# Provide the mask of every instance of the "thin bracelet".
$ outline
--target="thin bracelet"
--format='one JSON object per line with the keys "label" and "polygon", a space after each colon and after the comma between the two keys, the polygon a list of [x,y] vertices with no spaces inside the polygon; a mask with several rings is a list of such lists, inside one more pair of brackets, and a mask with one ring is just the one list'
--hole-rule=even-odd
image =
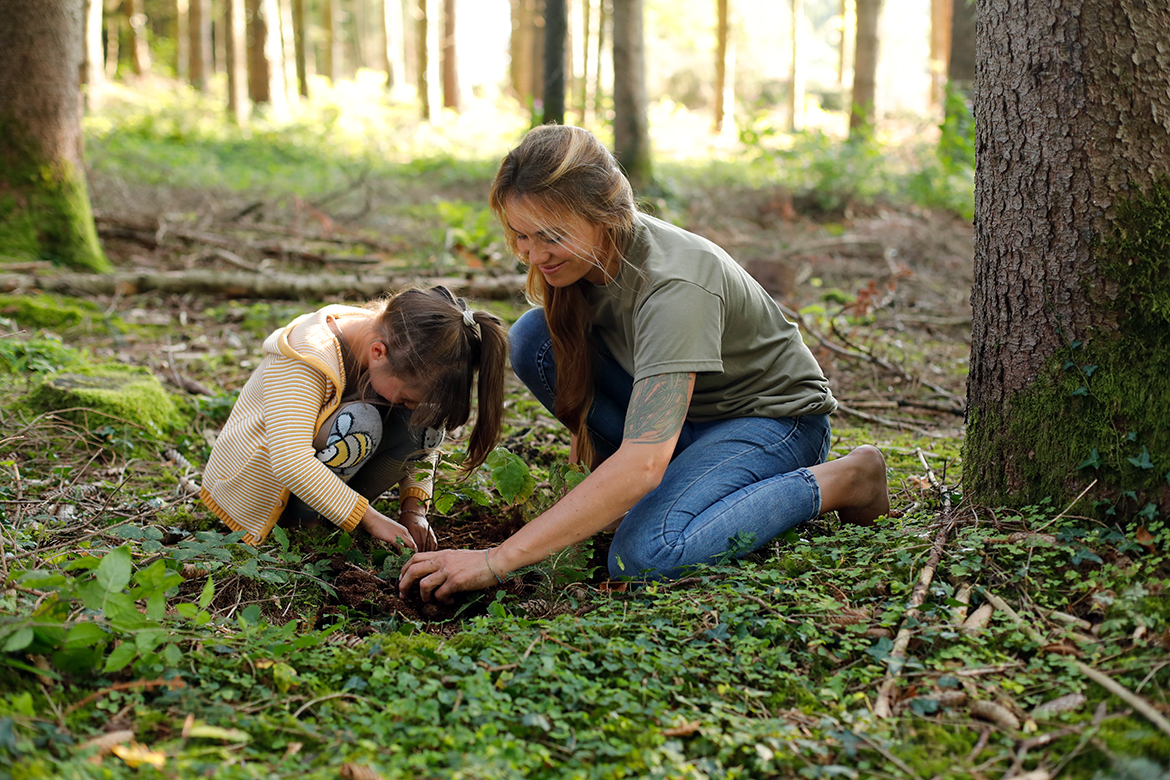
{"label": "thin bracelet", "polygon": [[495,548],[489,548],[485,550],[485,560],[487,564],[489,570],[493,575],[496,579],[498,583],[502,585],[505,584],[505,580],[500,577],[494,570],[490,562],[490,558],[489,556],[490,550]]}

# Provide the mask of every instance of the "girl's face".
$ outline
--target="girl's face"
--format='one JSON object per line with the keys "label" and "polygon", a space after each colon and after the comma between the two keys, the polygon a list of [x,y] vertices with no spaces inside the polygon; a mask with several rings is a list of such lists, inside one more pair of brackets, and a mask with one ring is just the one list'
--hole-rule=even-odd
{"label": "girl's face", "polygon": [[604,228],[577,215],[555,220],[537,201],[525,196],[510,199],[507,205],[507,228],[514,233],[521,259],[543,275],[545,280],[553,287],[567,287],[582,279],[597,285],[605,285],[613,276],[612,262],[605,257]]}
{"label": "girl's face", "polygon": [[424,393],[391,373],[384,343],[379,341],[371,344],[368,365],[370,385],[378,395],[392,404],[402,405],[413,411],[423,402]]}

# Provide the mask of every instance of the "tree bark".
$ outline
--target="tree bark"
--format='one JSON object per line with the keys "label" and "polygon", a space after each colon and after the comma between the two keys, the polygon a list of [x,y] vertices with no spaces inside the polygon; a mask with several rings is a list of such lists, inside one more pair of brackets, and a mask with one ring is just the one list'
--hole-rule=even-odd
{"label": "tree bark", "polygon": [[653,184],[648,115],[648,102],[645,67],[642,0],[613,0],[614,119],[614,153],[636,192],[644,192]]}
{"label": "tree bark", "polygon": [[189,0],[188,13],[189,46],[188,81],[197,91],[206,92],[208,87],[208,71],[211,60],[211,23],[210,0]]}
{"label": "tree bark", "polygon": [[725,105],[725,91],[727,87],[727,57],[729,30],[729,0],[717,0],[716,7],[716,35],[714,101],[714,132],[719,133],[723,130]]}
{"label": "tree bark", "polygon": [[104,0],[104,4],[106,32],[106,74],[107,80],[112,80],[116,77],[120,58],[120,48],[119,44],[122,16],[123,0]]}
{"label": "tree bark", "polygon": [[566,42],[568,31],[568,12],[566,0],[546,0],[544,16],[545,22],[544,32],[543,85],[543,123],[564,124],[566,80],[565,76]]}
{"label": "tree bark", "polygon": [[947,66],[950,56],[954,0],[931,0],[931,30],[930,47],[931,101],[932,105],[942,105],[947,77]]}
{"label": "tree bark", "polygon": [[49,260],[60,265],[104,271],[110,267],[98,243],[85,180],[78,73],[82,64],[83,4],[74,0],[0,0],[0,70],[0,259]]}
{"label": "tree bark", "polygon": [[854,71],[849,128],[851,137],[859,133],[871,132],[874,120],[875,91],[879,41],[878,32],[882,0],[856,0],[856,40],[854,52]]}
{"label": "tree bark", "polygon": [[456,0],[443,0],[443,34],[441,43],[442,93],[443,106],[458,112],[462,105],[461,89],[458,74],[458,63],[456,41],[456,19],[457,5]]}
{"label": "tree bark", "polygon": [[1046,496],[1062,501],[1096,479],[1096,489],[1078,511],[1092,512],[1094,498],[1113,506],[1118,519],[1170,513],[1170,353],[1170,240],[1164,225],[1170,224],[1170,95],[1166,87],[1170,53],[1165,44],[1170,8],[1132,0],[1057,0],[1042,6],[1023,0],[980,1],[977,46],[981,54],[974,95],[977,133],[975,273],[972,346],[968,387],[970,416],[963,477],[970,495],[988,502],[1028,503]]}
{"label": "tree bark", "polygon": [[590,70],[591,58],[591,47],[595,39],[592,28],[592,10],[593,0],[582,0],[582,11],[583,17],[580,37],[581,41],[582,63],[581,75],[578,85],[577,99],[578,118],[579,124],[585,125],[589,118],[589,97],[593,80]]}
{"label": "tree bark", "polygon": [[322,0],[322,29],[323,41],[322,45],[323,65],[320,71],[329,81],[331,85],[335,83],[340,74],[341,60],[341,40],[337,9],[337,0]]}
{"label": "tree bark", "polygon": [[438,118],[441,98],[441,80],[439,50],[439,9],[438,0],[418,0],[417,35],[417,61],[418,91],[422,121],[433,122]]}
{"label": "tree bark", "polygon": [[227,77],[228,109],[229,118],[239,125],[245,124],[249,113],[247,90],[248,83],[246,66],[248,51],[246,41],[245,0],[222,0],[224,4],[223,9],[223,26],[225,41],[225,68]]}

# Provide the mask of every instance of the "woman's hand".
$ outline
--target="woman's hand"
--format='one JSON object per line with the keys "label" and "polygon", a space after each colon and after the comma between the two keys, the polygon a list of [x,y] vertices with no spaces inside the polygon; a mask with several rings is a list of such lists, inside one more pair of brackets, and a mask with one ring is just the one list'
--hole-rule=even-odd
{"label": "woman's hand", "polygon": [[414,549],[420,552],[434,551],[438,549],[438,542],[434,531],[425,515],[418,511],[402,511],[399,515],[400,522],[410,533],[415,543]]}
{"label": "woman's hand", "polygon": [[410,531],[401,524],[390,519],[371,507],[367,507],[359,525],[374,537],[396,546],[404,546],[417,552],[417,545]]}
{"label": "woman's hand", "polygon": [[415,554],[402,569],[399,585],[400,595],[405,598],[412,585],[418,582],[422,599],[429,602],[432,598],[447,604],[452,602],[454,594],[462,591],[483,589],[497,583],[496,577],[489,568],[487,556],[492,551],[478,550],[445,550],[436,552],[423,552]]}

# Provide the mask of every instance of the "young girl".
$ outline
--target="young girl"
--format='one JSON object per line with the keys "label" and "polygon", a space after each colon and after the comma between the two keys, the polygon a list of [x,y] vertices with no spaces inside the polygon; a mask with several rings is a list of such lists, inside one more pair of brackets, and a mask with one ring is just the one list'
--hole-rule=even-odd
{"label": "young girl", "polygon": [[449,601],[454,593],[502,582],[505,575],[608,527],[616,527],[609,554],[610,576],[666,578],[730,550],[742,555],[800,523],[835,509],[845,521],[867,523],[889,511],[884,461],[878,449],[865,446],[826,464],[834,399],[818,364],[771,297],[720,248],[700,237],[636,211],[629,184],[604,146],[583,129],[551,125],[534,128],[502,162],[491,191],[491,207],[503,224],[511,247],[529,266],[527,294],[544,307],[527,311],[510,330],[512,367],[539,400],[567,426],[572,435],[571,453],[593,467],[592,473],[560,501],[497,547],[488,550],[417,552],[404,569],[400,589],[419,583],[423,597]]}
{"label": "young girl", "polygon": [[[500,432],[507,344],[501,321],[487,312],[472,310],[443,287],[426,290],[409,289],[361,308],[336,304],[302,316],[265,339],[263,359],[246,384],[216,442],[204,471],[201,498],[232,530],[246,530],[245,541],[259,545],[276,524],[323,517],[345,531],[360,526],[378,539],[420,550],[438,548],[426,516],[439,445],[445,432],[467,423],[470,415],[472,386],[477,385],[478,409],[463,468],[467,473],[481,464],[493,448]],[[369,504],[397,482],[401,508],[397,522],[381,514]]]}

